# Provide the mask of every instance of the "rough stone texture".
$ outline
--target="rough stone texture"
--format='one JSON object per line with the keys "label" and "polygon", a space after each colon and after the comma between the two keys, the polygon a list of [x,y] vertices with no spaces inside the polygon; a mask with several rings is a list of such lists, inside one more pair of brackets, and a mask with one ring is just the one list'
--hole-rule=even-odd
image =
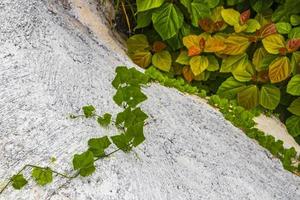
{"label": "rough stone texture", "polygon": [[[128,59],[111,51],[104,41],[97,40],[77,21],[53,2],[49,5],[47,1],[35,0],[0,0],[0,130],[0,180],[3,181],[27,163],[46,165],[52,156],[57,158],[56,164],[49,164],[60,171],[71,172],[71,158],[74,153],[83,151],[89,138],[106,134],[113,134],[115,130],[111,131],[99,128],[93,120],[71,120],[67,118],[68,114],[79,112],[80,107],[87,104],[94,104],[100,113],[109,112],[116,113],[120,110],[111,99],[115,91],[110,85],[114,75],[114,70],[117,65],[131,65]],[[240,199],[266,200],[283,199],[300,200],[300,178],[284,170],[277,159],[272,159],[266,151],[225,120],[219,113],[209,106],[193,97],[184,95],[175,90],[153,84],[144,90],[150,99],[143,104],[143,108],[150,116],[145,132],[147,141],[130,154],[118,153],[108,159],[98,162],[96,173],[87,178],[79,178],[69,181],[56,177],[54,183],[42,188],[35,185],[32,181],[22,191],[15,191],[10,187],[0,198],[4,200],[29,199],[44,199],[59,200],[63,199],[82,200],[89,199],[102,200],[159,200]],[[29,177],[29,171],[24,174]]]}

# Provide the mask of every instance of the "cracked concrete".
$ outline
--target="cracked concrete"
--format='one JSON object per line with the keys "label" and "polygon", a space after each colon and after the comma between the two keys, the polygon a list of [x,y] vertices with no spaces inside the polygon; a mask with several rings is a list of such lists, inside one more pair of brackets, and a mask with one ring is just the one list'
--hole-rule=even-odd
{"label": "cracked concrete", "polygon": [[[0,5],[0,135],[0,178],[2,186],[6,179],[27,163],[48,165],[52,156],[58,160],[50,166],[60,171],[70,172],[72,155],[85,149],[88,138],[110,134],[115,134],[114,130],[101,129],[93,120],[72,120],[67,118],[68,114],[78,112],[83,105],[92,104],[97,108],[99,113],[110,112],[116,114],[120,109],[111,100],[115,91],[111,85],[114,75],[115,67],[119,65],[133,66],[120,49],[116,51],[105,38],[98,38],[79,21],[72,16],[72,11],[66,10],[55,1],[37,0],[28,0],[24,2],[16,0],[1,0]],[[224,119],[221,114],[209,106],[175,90],[153,84],[144,90],[149,99],[141,106],[150,116],[145,130],[146,142],[129,154],[119,152],[110,158],[97,163],[96,173],[86,178],[80,178],[70,181],[55,177],[53,183],[44,187],[37,186],[31,181],[23,190],[17,191],[10,188],[0,196],[2,200],[31,199],[43,199],[60,200],[64,199],[81,200],[85,199],[106,200],[152,200],[247,199],[260,200],[288,199],[292,200],[300,199],[300,178],[284,170],[277,159],[270,159],[266,151],[242,132]],[[29,177],[29,170],[24,174]]]}

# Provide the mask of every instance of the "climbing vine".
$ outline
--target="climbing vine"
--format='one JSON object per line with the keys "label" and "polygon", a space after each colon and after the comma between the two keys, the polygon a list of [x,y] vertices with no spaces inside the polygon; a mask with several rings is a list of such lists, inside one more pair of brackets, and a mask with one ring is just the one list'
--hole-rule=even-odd
{"label": "climbing vine", "polygon": [[[14,175],[10,177],[6,185],[0,190],[0,194],[2,194],[8,186],[12,185],[13,188],[17,189],[21,189],[28,184],[29,177],[24,177],[23,172],[28,169],[31,169],[31,177],[38,185],[43,186],[52,182],[55,175],[56,176],[68,179],[73,179],[79,176],[87,177],[96,171],[95,162],[99,160],[107,157],[121,150],[126,153],[141,144],[145,139],[143,131],[144,129],[145,121],[148,117],[146,113],[138,106],[147,99],[146,95],[140,90],[142,86],[148,83],[148,77],[134,68],[118,67],[116,69],[116,76],[112,83],[113,87],[117,90],[115,96],[114,94],[113,99],[116,104],[124,109],[123,111],[117,114],[115,119],[113,119],[111,114],[106,113],[101,116],[97,114],[94,106],[90,105],[82,107],[83,115],[70,115],[70,118],[75,119],[81,117],[95,119],[100,126],[107,127],[110,125],[114,125],[117,129],[119,134],[111,136],[106,136],[88,139],[88,147],[86,151],[74,155],[72,160],[73,170],[72,174],[67,174],[59,172],[47,166],[45,167],[32,164],[25,165]],[[115,149],[107,153],[107,150],[113,143],[116,148]]]}

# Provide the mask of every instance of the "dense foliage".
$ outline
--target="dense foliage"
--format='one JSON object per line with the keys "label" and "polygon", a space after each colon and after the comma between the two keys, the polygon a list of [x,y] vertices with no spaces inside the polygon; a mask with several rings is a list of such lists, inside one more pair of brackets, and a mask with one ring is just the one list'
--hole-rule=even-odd
{"label": "dense foliage", "polygon": [[153,66],[173,77],[180,76],[193,85],[205,90],[210,95],[217,94],[222,97],[235,101],[241,106],[247,109],[258,107],[273,111],[280,115],[281,120],[285,122],[289,133],[300,143],[300,26],[300,1],[289,0],[183,0],[136,0],[137,19],[136,34],[129,38],[127,42],[128,48],[128,54],[135,63],[144,68]]}
{"label": "dense foliage", "polygon": [[[90,105],[82,107],[83,115],[71,115],[72,120],[80,117],[97,119],[96,120],[101,127],[107,127],[111,124],[115,125],[117,134],[113,136],[104,136],[96,138],[92,138],[88,140],[88,147],[86,151],[74,155],[72,161],[74,172],[70,175],[58,172],[48,167],[42,167],[37,165],[29,164],[26,165],[14,175],[10,179],[4,187],[0,190],[0,194],[11,184],[16,189],[22,189],[29,181],[24,177],[23,172],[28,168],[32,169],[31,174],[32,179],[39,185],[43,186],[52,182],[54,175],[69,179],[73,179],[80,175],[83,177],[89,176],[95,172],[95,162],[99,160],[107,157],[115,153],[120,150],[124,152],[129,152],[132,148],[141,144],[145,139],[143,131],[145,123],[145,121],[148,117],[146,113],[144,113],[138,105],[148,98],[141,92],[141,86],[145,85],[148,81],[149,77],[133,68],[128,69],[125,67],[117,67],[116,72],[116,76],[112,83],[113,86],[117,91],[113,98],[116,104],[125,109],[122,112],[118,113],[114,121],[112,118],[112,114],[106,113],[101,116],[97,115],[94,106]],[[116,148],[108,153],[105,152],[110,148],[112,143]]]}

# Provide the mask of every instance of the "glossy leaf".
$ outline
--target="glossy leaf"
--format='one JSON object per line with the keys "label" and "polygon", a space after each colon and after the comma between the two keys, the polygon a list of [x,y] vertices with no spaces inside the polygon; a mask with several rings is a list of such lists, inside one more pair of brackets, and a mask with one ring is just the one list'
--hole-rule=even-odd
{"label": "glossy leaf", "polygon": [[251,63],[246,61],[244,63],[233,70],[232,73],[235,79],[241,82],[246,82],[252,80],[252,78],[255,73],[254,69]]}
{"label": "glossy leaf", "polygon": [[290,23],[294,26],[296,26],[300,25],[300,15],[291,15],[290,19]]}
{"label": "glossy leaf", "polygon": [[179,31],[183,24],[183,15],[176,5],[169,3],[165,3],[160,7],[156,10],[153,12],[152,17],[153,25],[155,29],[159,34],[163,40],[166,40],[171,38],[176,35]]}
{"label": "glossy leaf", "polygon": [[289,32],[288,37],[288,38],[293,39],[295,39],[300,38],[300,27],[296,27],[294,28]]}
{"label": "glossy leaf", "polygon": [[226,47],[226,45],[225,45],[223,40],[219,38],[215,37],[209,37],[205,42],[205,46],[204,51],[207,52],[219,52],[225,49]]}
{"label": "glossy leaf", "polygon": [[209,62],[208,64],[208,60],[206,56],[196,56],[191,58],[190,63],[191,69],[194,75],[197,76],[201,74],[201,73],[207,69]]}
{"label": "glossy leaf", "polygon": [[261,71],[260,66],[259,68],[260,64],[265,56],[268,55],[268,52],[262,47],[259,48],[258,47],[254,53],[252,60],[252,62],[254,65],[256,69],[256,70]]}
{"label": "glossy leaf", "polygon": [[200,43],[200,41],[202,37],[197,35],[189,35],[184,37],[183,38],[183,42],[184,46],[188,49],[194,46],[199,47]]}
{"label": "glossy leaf", "polygon": [[269,76],[271,83],[277,83],[282,81],[288,78],[291,73],[291,67],[289,59],[286,57],[278,57],[270,64],[269,69]]}
{"label": "glossy leaf", "polygon": [[275,54],[279,54],[281,48],[285,48],[285,41],[283,36],[279,34],[273,34],[263,39],[262,41],[264,48],[269,52],[267,53]]}
{"label": "glossy leaf", "polygon": [[143,68],[147,68],[151,63],[152,57],[152,55],[150,51],[137,51],[139,52],[134,52],[134,53],[130,55],[130,57],[135,64]]}
{"label": "glossy leaf", "polygon": [[138,51],[144,51],[149,48],[150,48],[148,41],[146,36],[142,34],[138,34],[131,36],[127,41],[127,46],[129,54],[131,54]]}
{"label": "glossy leaf", "polygon": [[238,24],[239,24],[240,20],[240,14],[239,12],[235,10],[230,8],[231,9],[223,9],[221,12],[222,17],[224,21],[228,24],[232,26],[234,26]]}
{"label": "glossy leaf", "polygon": [[249,33],[253,33],[260,29],[261,27],[261,26],[257,20],[253,19],[249,19],[247,22],[247,29],[246,27],[245,32]]}
{"label": "glossy leaf", "polygon": [[237,68],[242,68],[243,65],[248,62],[248,58],[247,54],[243,54],[239,55],[233,56],[228,56],[228,57],[223,59],[221,67],[220,72],[231,72]]}
{"label": "glossy leaf", "polygon": [[276,28],[278,33],[283,34],[287,34],[291,31],[292,27],[291,24],[284,22],[280,22],[276,23]]}
{"label": "glossy leaf", "polygon": [[159,7],[163,4],[165,0],[136,0],[137,7],[137,11],[140,12],[148,10]]}
{"label": "glossy leaf", "polygon": [[198,21],[202,19],[207,18],[210,16],[210,9],[208,5],[201,0],[194,0],[191,4],[191,15],[192,25],[196,27],[198,27]]}
{"label": "glossy leaf", "polygon": [[190,57],[188,56],[188,52],[183,50],[182,50],[176,60],[177,63],[184,65],[189,65]]}
{"label": "glossy leaf", "polygon": [[224,50],[220,51],[220,53],[228,55],[239,55],[245,53],[247,49],[251,43],[247,37],[240,36],[234,35],[227,37],[226,40],[224,42],[226,47]]}
{"label": "glossy leaf", "polygon": [[219,63],[217,59],[214,55],[209,55],[207,56],[208,62],[207,72],[208,71],[217,71],[220,67]]}
{"label": "glossy leaf", "polygon": [[300,75],[298,74],[294,76],[293,76],[291,80],[289,82],[287,86],[287,92],[292,95],[296,96],[300,96]]}
{"label": "glossy leaf", "polygon": [[300,116],[300,97],[298,97],[298,98],[294,100],[288,108],[288,112],[289,111],[293,114],[299,116]]}
{"label": "glossy leaf", "polygon": [[237,93],[245,89],[246,85],[243,83],[236,80],[232,77],[230,77],[224,81],[220,86],[218,89],[217,94],[221,96],[222,97],[229,99],[234,99],[237,95]]}
{"label": "glossy leaf", "polygon": [[152,57],[152,62],[154,66],[163,71],[164,71],[168,72],[170,69],[172,64],[172,60],[171,55],[168,51],[165,50],[154,54]]}
{"label": "glossy leaf", "polygon": [[274,110],[278,105],[280,101],[280,89],[273,85],[269,84],[265,85],[263,85],[260,91],[259,99],[260,105],[261,105],[265,108],[270,110]]}
{"label": "glossy leaf", "polygon": [[258,104],[259,91],[256,85],[250,85],[248,86],[237,94],[238,104],[246,108],[247,109],[255,108]]}
{"label": "glossy leaf", "polygon": [[135,29],[138,29],[146,27],[150,25],[152,21],[152,15],[153,11],[151,10],[147,10],[149,11],[139,12],[137,14],[137,27],[136,25]]}
{"label": "glossy leaf", "polygon": [[289,117],[286,121],[286,126],[290,135],[293,135],[291,136],[296,137],[300,135],[300,117],[298,116],[292,115],[294,116]]}

